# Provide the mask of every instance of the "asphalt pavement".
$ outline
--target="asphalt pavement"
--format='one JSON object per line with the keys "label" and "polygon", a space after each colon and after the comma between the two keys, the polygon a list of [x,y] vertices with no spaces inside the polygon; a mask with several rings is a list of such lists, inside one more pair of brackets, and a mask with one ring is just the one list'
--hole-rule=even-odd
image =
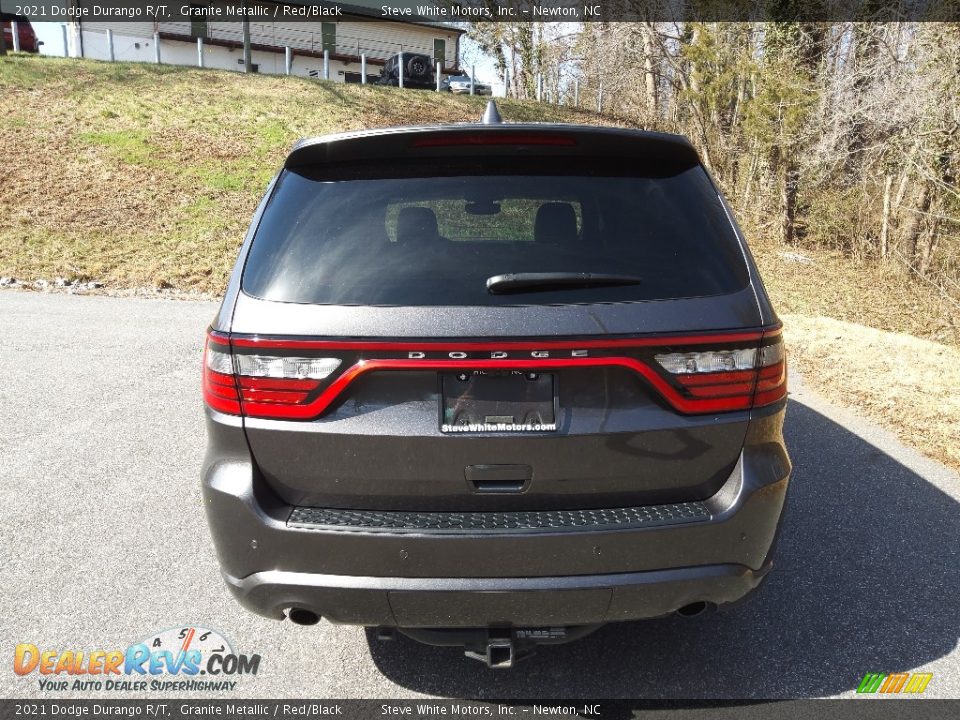
{"label": "asphalt pavement", "polygon": [[[676,618],[608,626],[583,640],[542,650],[510,671],[491,671],[453,649],[431,648],[404,640],[380,645],[361,628],[321,624],[307,628],[250,615],[235,603],[221,581],[205,523],[198,478],[205,443],[199,390],[203,334],[217,307],[213,303],[0,291],[0,570],[3,583],[0,606],[0,697],[90,697],[90,693],[40,691],[37,672],[19,678],[9,663],[19,642],[59,651],[122,648],[169,627],[198,626],[219,630],[239,652],[262,655],[258,675],[243,677],[225,697],[402,698],[430,695],[460,698],[797,698],[852,695],[865,672],[933,672],[926,696],[960,698],[960,558],[960,476],[900,444],[892,435],[803,389],[794,377],[786,433],[795,469],[774,572],[755,599],[732,612],[688,620]],[[116,692],[109,696],[136,697],[144,693]]]}

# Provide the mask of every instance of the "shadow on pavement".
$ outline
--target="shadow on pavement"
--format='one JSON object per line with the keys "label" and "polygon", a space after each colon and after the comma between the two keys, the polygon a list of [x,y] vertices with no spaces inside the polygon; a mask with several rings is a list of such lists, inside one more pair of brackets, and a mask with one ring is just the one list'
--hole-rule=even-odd
{"label": "shadow on pavement", "polygon": [[532,698],[777,698],[833,695],[856,688],[864,673],[906,671],[954,651],[959,633],[956,599],[960,594],[960,579],[952,549],[957,537],[958,503],[888,455],[807,406],[791,400],[785,432],[795,468],[773,572],[753,600],[729,612],[687,620],[675,618],[609,625],[585,639],[565,645],[541,648],[535,656],[506,671],[492,671],[455,649],[427,647],[406,639],[382,645],[367,633],[375,666],[390,680],[414,691],[451,697]]}

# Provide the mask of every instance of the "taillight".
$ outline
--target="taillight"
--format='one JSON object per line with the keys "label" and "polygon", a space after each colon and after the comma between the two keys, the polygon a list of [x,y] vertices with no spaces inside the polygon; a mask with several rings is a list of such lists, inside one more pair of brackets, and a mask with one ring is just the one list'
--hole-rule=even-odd
{"label": "taillight", "polygon": [[241,411],[229,344],[226,340],[210,333],[207,339],[204,356],[203,369],[203,397],[208,406],[217,411],[229,414],[240,414]]}
{"label": "taillight", "polygon": [[239,388],[244,413],[250,416],[299,419],[304,417],[304,408],[309,397],[341,364],[341,359],[325,357],[300,357],[258,354],[236,354],[235,358]]}
{"label": "taillight", "polygon": [[759,351],[757,384],[754,396],[754,406],[758,407],[774,403],[787,396],[787,369],[785,348],[781,337],[778,332],[772,343],[762,346]]}
{"label": "taillight", "polygon": [[306,420],[318,418],[347,392],[353,382],[364,375],[381,371],[553,371],[567,368],[620,367],[638,374],[675,410],[689,415],[744,410],[774,403],[786,396],[786,364],[780,329],[682,336],[567,340],[480,342],[357,341],[303,338],[276,338],[209,333],[204,360],[204,399],[211,408],[221,412],[263,418]]}
{"label": "taillight", "polygon": [[261,417],[288,418],[304,418],[305,401],[342,364],[340,358],[322,357],[306,357],[257,353],[232,353],[228,338],[212,332],[208,337],[204,367],[204,395],[206,403],[220,412]]}
{"label": "taillight", "polygon": [[786,368],[784,348],[780,332],[764,334],[759,347],[655,354],[655,359],[671,376],[684,392],[702,412],[710,412],[743,409],[772,404],[786,396]]}

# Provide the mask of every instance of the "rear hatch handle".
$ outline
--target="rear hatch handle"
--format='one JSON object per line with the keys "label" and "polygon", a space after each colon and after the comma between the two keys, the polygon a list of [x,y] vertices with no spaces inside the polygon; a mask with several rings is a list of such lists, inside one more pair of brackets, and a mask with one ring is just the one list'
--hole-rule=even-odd
{"label": "rear hatch handle", "polygon": [[532,466],[524,464],[478,464],[466,466],[464,472],[467,482],[476,493],[519,493],[525,491],[532,477]]}

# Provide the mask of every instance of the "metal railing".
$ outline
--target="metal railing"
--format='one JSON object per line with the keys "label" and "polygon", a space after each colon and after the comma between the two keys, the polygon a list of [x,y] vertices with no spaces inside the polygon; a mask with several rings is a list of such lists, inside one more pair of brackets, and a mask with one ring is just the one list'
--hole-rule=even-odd
{"label": "metal railing", "polygon": [[[360,62],[361,83],[368,83],[368,61],[382,61],[399,54],[412,53],[431,56],[429,47],[390,42],[379,43],[356,39],[356,45],[348,47],[328,42],[323,48],[321,33],[293,28],[269,36],[254,32],[255,23],[251,23],[252,44],[261,47],[268,46],[271,52],[283,53],[285,74],[292,75],[293,58],[296,51],[309,51],[323,60],[322,71],[311,70],[308,76],[330,80],[331,58]],[[235,26],[208,26],[203,34],[192,33],[193,27],[190,22],[165,22],[157,24],[153,37],[153,62],[159,64],[166,61],[162,46],[164,40],[196,44],[196,67],[205,68],[205,46],[207,42],[221,42],[239,46],[243,44],[243,28]],[[446,63],[435,59],[435,91],[443,90],[443,75],[461,71],[455,63]],[[104,33],[107,58],[110,62],[116,61],[114,29],[98,30],[86,29],[82,32]],[[75,51],[68,39],[68,24],[62,24],[63,42],[63,53],[65,57],[73,55]],[[404,62],[397,65],[400,71],[399,86],[404,87]],[[474,68],[471,68],[470,95],[475,94]],[[260,29],[273,27],[262,24]],[[77,43],[77,47],[82,48],[82,43]]]}
{"label": "metal railing", "polygon": [[[273,24],[250,22],[250,32],[253,45],[275,47],[278,52],[289,46],[294,52],[303,51],[319,55],[326,49],[330,56],[358,60],[364,55],[368,60],[385,60],[401,52],[416,53],[434,57],[433,40],[424,40],[423,44],[380,41],[343,32],[340,25],[333,40],[321,31],[288,26],[277,27]],[[212,23],[207,25],[203,40],[242,43],[242,26],[238,23]],[[191,22],[158,22],[159,33],[195,38]],[[451,62],[444,56],[444,67],[452,67],[457,63]]]}

